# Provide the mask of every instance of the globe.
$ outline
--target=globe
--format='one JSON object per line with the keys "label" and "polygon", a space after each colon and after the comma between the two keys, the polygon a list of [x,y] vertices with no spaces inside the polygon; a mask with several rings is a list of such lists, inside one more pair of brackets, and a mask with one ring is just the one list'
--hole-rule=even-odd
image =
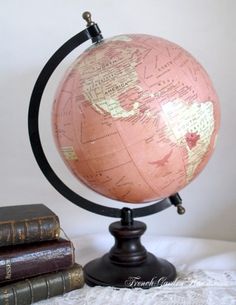
{"label": "globe", "polygon": [[179,46],[162,38],[141,34],[130,34],[117,36],[100,42],[89,48],[78,57],[67,72],[57,90],[52,111],[52,128],[57,147],[63,160],[76,177],[93,190],[109,198],[124,202],[135,203],[145,203],[166,197],[179,191],[192,181],[203,169],[213,153],[220,121],[220,110],[217,96],[210,80],[205,70],[189,53]]}

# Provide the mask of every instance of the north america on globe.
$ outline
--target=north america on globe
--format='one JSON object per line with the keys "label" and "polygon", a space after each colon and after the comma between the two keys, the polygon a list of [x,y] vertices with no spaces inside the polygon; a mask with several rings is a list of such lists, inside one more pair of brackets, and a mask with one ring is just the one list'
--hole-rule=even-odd
{"label": "north america on globe", "polygon": [[217,96],[208,75],[201,65],[186,51],[177,45],[164,39],[144,34],[131,34],[117,36],[103,41],[92,46],[79,56],[67,72],[57,91],[52,112],[53,133],[59,151],[64,161],[68,167],[78,179],[95,191],[107,197],[124,202],[141,203],[157,200],[171,195],[179,191],[192,181],[203,169],[212,155],[215,145],[220,122],[220,110]]}

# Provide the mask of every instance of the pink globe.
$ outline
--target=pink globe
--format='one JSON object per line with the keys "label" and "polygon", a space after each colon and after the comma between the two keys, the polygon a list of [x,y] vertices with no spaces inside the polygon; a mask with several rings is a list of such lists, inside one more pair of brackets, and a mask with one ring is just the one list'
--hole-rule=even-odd
{"label": "pink globe", "polygon": [[58,89],[52,111],[53,131],[57,146],[64,161],[77,178],[95,191],[107,197],[125,202],[140,203],[156,200],[170,195],[179,191],[195,178],[204,168],[212,154],[215,144],[220,121],[220,111],[217,96],[207,74],[200,64],[187,52],[177,45],[166,40],[148,35],[137,34],[117,36],[97,44],[85,51],[72,65]]}

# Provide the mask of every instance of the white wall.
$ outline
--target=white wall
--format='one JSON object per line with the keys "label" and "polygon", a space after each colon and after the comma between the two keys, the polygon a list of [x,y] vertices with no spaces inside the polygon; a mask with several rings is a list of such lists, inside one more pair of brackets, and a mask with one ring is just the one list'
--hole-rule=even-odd
{"label": "white wall", "polygon": [[[59,215],[63,229],[72,237],[81,234],[106,231],[108,224],[114,219],[98,216],[77,207],[58,194],[43,176],[34,159],[28,139],[27,126],[28,103],[35,80],[46,61],[61,44],[86,26],[80,15],[85,10],[91,10],[102,31],[105,38],[122,33],[147,33],[162,37],[175,42],[187,49],[202,63],[211,77],[221,102],[222,114],[221,130],[217,148],[213,157],[204,172],[191,184],[181,192],[187,212],[184,216],[178,216],[173,207],[161,213],[143,218],[148,226],[148,232],[164,235],[179,235],[231,240],[236,240],[236,166],[235,162],[236,150],[236,92],[236,66],[235,62],[236,46],[236,16],[236,0],[147,0],[143,1],[133,0],[118,1],[112,0],[80,0],[43,0],[39,1],[25,0],[0,1],[0,18],[1,22],[0,33],[0,75],[1,79],[0,98],[0,129],[1,133],[0,152],[0,205],[44,202]],[[46,128],[50,110],[47,102],[53,95],[54,88],[69,60],[84,48],[76,50],[60,67],[50,84],[45,97],[44,107],[49,113],[42,113],[43,132],[47,134]],[[98,203],[101,197],[97,197],[78,183],[78,187],[87,198],[94,198]],[[48,147],[52,146],[49,135],[44,137]],[[61,165],[60,161],[55,157],[54,163]],[[48,153],[53,160],[53,153]]]}

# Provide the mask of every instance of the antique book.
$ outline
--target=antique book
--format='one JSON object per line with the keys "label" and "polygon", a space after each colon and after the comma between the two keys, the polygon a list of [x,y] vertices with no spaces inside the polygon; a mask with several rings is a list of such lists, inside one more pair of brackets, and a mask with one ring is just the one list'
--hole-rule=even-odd
{"label": "antique book", "polygon": [[71,267],[74,263],[74,248],[72,242],[64,239],[57,240],[40,242],[29,244],[10,246],[0,248],[0,283],[4,282],[17,280],[25,278],[31,277],[42,274],[56,271],[64,269]]}
{"label": "antique book", "polygon": [[14,206],[0,207],[0,247],[5,246],[18,244],[29,243],[38,241],[58,239],[60,234],[60,226],[58,217],[48,208],[42,204],[32,204],[30,205],[22,205]]}
{"label": "antique book", "polygon": [[61,271],[47,274],[36,277],[31,278],[14,283],[6,286],[0,287],[0,305],[27,305],[56,296],[62,295],[70,291],[83,287],[84,283],[84,279],[82,267],[78,264],[74,264],[71,268]]}

